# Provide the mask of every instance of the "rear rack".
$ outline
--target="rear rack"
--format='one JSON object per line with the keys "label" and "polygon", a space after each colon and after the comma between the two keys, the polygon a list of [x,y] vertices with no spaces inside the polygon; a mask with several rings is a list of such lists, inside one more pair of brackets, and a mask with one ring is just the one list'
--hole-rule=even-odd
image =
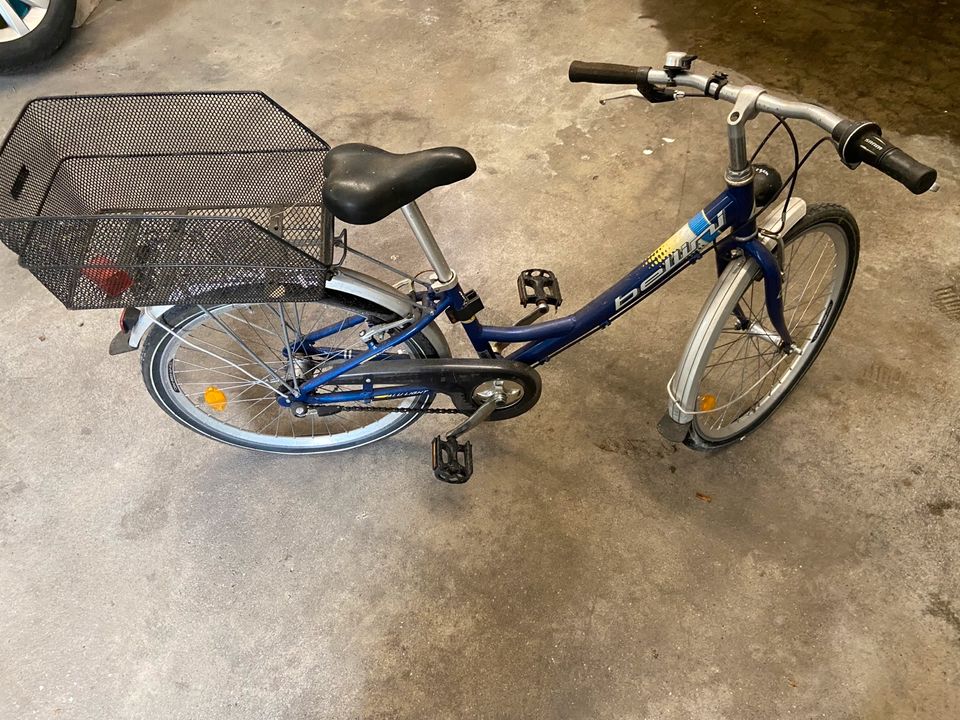
{"label": "rear rack", "polygon": [[330,146],[271,99],[259,92],[188,92],[39,98],[27,104],[0,149],[0,240],[18,255],[21,263],[70,310],[152,305],[305,301],[322,299],[333,256],[333,216],[322,206],[323,161]]}

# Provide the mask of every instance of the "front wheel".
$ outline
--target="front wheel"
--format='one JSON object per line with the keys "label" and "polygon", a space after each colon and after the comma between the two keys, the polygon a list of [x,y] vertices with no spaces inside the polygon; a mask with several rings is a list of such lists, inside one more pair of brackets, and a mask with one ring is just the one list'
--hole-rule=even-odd
{"label": "front wheel", "polygon": [[838,205],[816,205],[783,237],[783,300],[785,320],[797,350],[785,352],[767,314],[762,276],[753,260],[745,260],[741,269],[724,277],[703,313],[690,341],[674,386],[681,411],[692,418],[685,444],[696,449],[713,449],[742,439],[765,421],[794,389],[824,346],[843,308],[855,274],[859,250],[859,230],[851,212]]}
{"label": "front wheel", "polygon": [[[366,328],[398,319],[391,311],[366,304],[362,307],[329,298],[321,302],[179,307],[164,315],[167,328],[155,324],[143,342],[141,363],[144,381],[152,397],[174,419],[198,433],[235,446],[272,453],[303,454],[331,452],[355,448],[390,436],[414,423],[431,404],[435,394],[428,392],[390,399],[337,403],[345,409],[313,409],[301,416],[279,403],[284,387],[305,382],[322,370],[368,349],[359,332]],[[438,351],[422,333],[382,354],[376,361],[438,357]],[[310,355],[289,352],[298,338],[323,328],[324,335]],[[316,393],[335,392],[340,387],[320,387]]]}

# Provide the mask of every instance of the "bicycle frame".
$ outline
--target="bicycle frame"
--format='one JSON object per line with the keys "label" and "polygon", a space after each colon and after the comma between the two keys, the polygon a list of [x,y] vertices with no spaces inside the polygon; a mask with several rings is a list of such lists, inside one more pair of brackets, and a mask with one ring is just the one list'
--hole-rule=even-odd
{"label": "bicycle frame", "polygon": [[[716,246],[717,240],[728,230],[733,232],[722,242],[724,250],[717,254],[718,273],[722,271],[732,254],[739,251],[755,259],[763,273],[770,317],[783,342],[790,343],[790,337],[783,321],[779,266],[773,255],[759,239],[756,223],[752,218],[754,207],[753,185],[752,181],[740,185],[728,184],[724,191],[619,281],[572,314],[555,320],[521,326],[485,326],[475,316],[463,322],[464,330],[480,358],[496,357],[491,343],[522,344],[505,358],[534,366],[540,365],[606,326],[651,295]],[[422,297],[429,310],[401,332],[380,343],[368,342],[368,348],[300,386],[297,401],[315,405],[413,395],[425,390],[411,386],[375,388],[369,382],[360,390],[311,395],[320,386],[334,384],[337,377],[405,342],[421,332],[449,308],[457,311],[465,305],[466,297],[458,282],[448,289],[429,293]],[[358,316],[332,326],[318,330],[298,340],[297,345],[311,351],[320,340],[364,320]],[[289,400],[280,399],[281,404],[289,404]]]}

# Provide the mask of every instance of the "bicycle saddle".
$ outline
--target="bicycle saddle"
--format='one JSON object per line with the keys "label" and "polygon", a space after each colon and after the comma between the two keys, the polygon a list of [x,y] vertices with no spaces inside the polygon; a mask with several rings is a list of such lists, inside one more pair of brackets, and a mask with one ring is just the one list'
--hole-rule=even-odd
{"label": "bicycle saddle", "polygon": [[324,202],[335,217],[352,224],[370,224],[378,221],[432,189],[466,179],[476,170],[476,163],[468,151],[455,147],[440,147],[404,154],[395,154],[367,144],[350,143],[335,147],[328,152],[324,160],[324,172],[326,180],[322,193]]}

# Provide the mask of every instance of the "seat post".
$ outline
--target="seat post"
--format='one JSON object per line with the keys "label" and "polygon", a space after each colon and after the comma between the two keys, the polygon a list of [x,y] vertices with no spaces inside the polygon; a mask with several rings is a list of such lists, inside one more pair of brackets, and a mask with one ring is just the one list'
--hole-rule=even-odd
{"label": "seat post", "polygon": [[449,287],[455,283],[456,275],[448,264],[416,202],[414,201],[402,206],[401,210],[429,263],[435,272],[440,285]]}

